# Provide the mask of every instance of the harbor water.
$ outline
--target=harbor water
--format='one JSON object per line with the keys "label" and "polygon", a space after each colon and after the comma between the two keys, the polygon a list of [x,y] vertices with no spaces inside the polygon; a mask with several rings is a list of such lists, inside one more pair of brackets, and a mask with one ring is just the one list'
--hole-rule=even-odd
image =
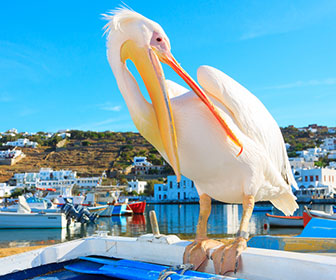
{"label": "harbor water", "polygon": [[[124,216],[115,216],[107,218],[99,218],[96,224],[91,224],[83,225],[79,224],[69,228],[61,229],[0,229],[0,248],[40,245],[49,245],[76,239],[93,235],[98,231],[106,231],[109,235],[124,236],[130,236],[132,237],[151,232],[150,224],[148,212],[155,209],[161,233],[166,234],[176,234],[182,239],[192,239],[195,235],[199,210],[199,204],[148,204],[144,215]],[[240,221],[242,214],[242,209],[241,205],[213,204],[211,213],[208,224],[208,232],[210,237],[217,238],[233,237],[238,230]],[[284,234],[295,235],[300,233],[303,228],[296,228],[268,229],[263,226],[267,223],[266,212],[254,212],[251,219],[249,231],[251,235],[263,235],[268,234],[273,235]],[[312,205],[312,209],[329,212],[333,205]],[[300,209],[294,215],[302,215],[303,205],[300,205]],[[258,204],[257,207],[270,207],[270,204]],[[282,215],[278,210],[274,209],[270,213]]]}

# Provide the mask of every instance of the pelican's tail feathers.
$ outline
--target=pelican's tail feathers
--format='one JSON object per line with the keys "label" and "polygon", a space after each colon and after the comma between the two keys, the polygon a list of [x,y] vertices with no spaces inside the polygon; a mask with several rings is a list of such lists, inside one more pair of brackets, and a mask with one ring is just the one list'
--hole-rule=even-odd
{"label": "pelican's tail feathers", "polygon": [[296,197],[290,192],[286,192],[281,194],[276,198],[273,198],[271,201],[272,204],[278,209],[283,212],[286,216],[293,215],[294,211],[299,208],[298,204],[296,202]]}

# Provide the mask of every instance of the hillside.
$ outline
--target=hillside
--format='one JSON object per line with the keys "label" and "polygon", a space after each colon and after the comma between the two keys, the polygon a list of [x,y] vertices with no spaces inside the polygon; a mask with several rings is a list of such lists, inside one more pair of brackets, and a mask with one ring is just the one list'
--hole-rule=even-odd
{"label": "hillside", "polygon": [[[26,156],[23,160],[13,166],[0,166],[0,182],[7,181],[14,173],[23,172],[36,172],[42,167],[50,167],[56,169],[71,169],[78,172],[78,176],[89,176],[100,175],[105,170],[110,174],[117,170],[121,170],[130,165],[134,156],[147,156],[148,160],[155,164],[162,164],[163,160],[157,151],[138,133],[129,132],[123,133],[115,132],[97,132],[73,130],[64,147],[56,149],[55,144],[62,140],[56,137],[44,141],[42,132],[29,138],[34,141],[38,141],[40,145],[37,149],[27,148],[22,149]],[[290,156],[295,156],[295,152],[301,150],[321,144],[323,139],[327,137],[335,137],[336,135],[328,133],[327,127],[321,127],[314,133],[308,130],[300,130],[292,126],[281,128],[285,141],[291,145],[288,151]],[[3,143],[9,139],[0,139]],[[15,138],[23,137],[19,135]]]}
{"label": "hillside", "polygon": [[79,176],[88,176],[101,175],[104,170],[109,171],[120,170],[130,165],[134,156],[139,155],[146,155],[152,163],[161,164],[163,160],[156,150],[138,133],[110,133],[107,137],[99,133],[100,137],[86,135],[79,137],[74,132],[71,139],[68,139],[64,147],[57,149],[53,146],[40,146],[37,148],[20,148],[27,156],[14,166],[0,166],[0,182],[7,181],[14,173],[25,172],[36,172],[42,167],[50,167],[56,169],[71,169],[77,171]]}

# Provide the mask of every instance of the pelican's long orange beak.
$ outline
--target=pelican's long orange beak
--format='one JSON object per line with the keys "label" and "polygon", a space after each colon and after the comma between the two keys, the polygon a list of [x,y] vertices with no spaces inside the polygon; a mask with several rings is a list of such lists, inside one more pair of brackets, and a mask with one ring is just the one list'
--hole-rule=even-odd
{"label": "pelican's long orange beak", "polygon": [[161,143],[162,148],[167,156],[168,160],[174,171],[177,177],[178,182],[180,181],[181,175],[178,153],[177,140],[174,119],[168,94],[166,87],[164,74],[159,60],[152,49],[138,46],[134,41],[128,40],[121,46],[121,59],[124,63],[129,58],[134,64],[142,78],[149,94],[154,108],[156,121],[159,128],[159,133],[155,132],[151,132],[151,139],[156,143]]}
{"label": "pelican's long orange beak", "polygon": [[210,110],[221,125],[230,139],[240,148],[239,154],[238,152],[237,157],[241,154],[243,150],[243,146],[239,140],[221,116],[218,110],[209,98],[197,84],[183,68],[179,64],[175,59],[171,53],[169,52],[164,53],[164,54],[156,52],[161,62],[168,64],[172,68],[190,87]]}

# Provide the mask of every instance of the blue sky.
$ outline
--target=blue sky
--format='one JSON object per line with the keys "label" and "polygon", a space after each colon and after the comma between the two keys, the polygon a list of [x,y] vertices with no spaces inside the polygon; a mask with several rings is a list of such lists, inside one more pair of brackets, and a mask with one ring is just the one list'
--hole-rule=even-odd
{"label": "blue sky", "polygon": [[[302,127],[313,122],[336,127],[336,1],[293,1],[289,0],[275,1],[209,1],[196,0],[192,1],[123,1],[136,11],[161,24],[170,39],[174,56],[195,79],[197,68],[201,65],[211,65],[223,71],[245,86],[265,104],[280,126],[294,125]],[[67,128],[89,130],[136,131],[106,59],[105,40],[102,29],[105,23],[102,19],[101,14],[120,5],[121,1],[47,1],[43,0],[27,1],[2,1],[0,8],[0,132],[14,127],[21,131],[54,131]],[[167,71],[166,77],[184,84],[173,71]]]}

